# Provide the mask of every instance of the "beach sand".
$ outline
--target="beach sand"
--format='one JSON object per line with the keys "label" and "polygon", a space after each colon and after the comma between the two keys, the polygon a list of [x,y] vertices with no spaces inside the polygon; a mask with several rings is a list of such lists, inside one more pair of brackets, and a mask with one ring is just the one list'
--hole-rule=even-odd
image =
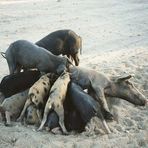
{"label": "beach sand", "polygon": [[[148,0],[119,0],[121,1],[113,0],[107,0],[103,2],[98,0],[74,0],[76,1],[65,0],[0,0],[0,40],[1,38],[0,50],[5,52],[9,45],[13,42],[19,39],[26,39],[35,42],[51,32],[60,29],[71,29],[81,36],[83,41],[82,55],[80,55],[80,66],[93,69],[97,71],[105,73],[108,76],[120,76],[132,74],[133,78],[130,79],[142,93],[148,98],[148,18],[147,20],[148,12]],[[58,148],[78,148],[82,147],[89,148],[121,148],[131,148],[148,147],[148,106],[142,107],[136,106],[121,99],[119,104],[114,106],[114,108],[119,117],[118,124],[116,121],[107,123],[112,131],[112,134],[98,135],[92,135],[88,136],[83,133],[74,135],[72,134],[67,136],[59,135],[54,135],[45,131],[41,132],[36,132],[34,126],[25,127],[17,123],[13,123],[13,127],[5,127],[1,121],[0,126],[0,148],[4,148],[5,147],[10,148],[14,147],[19,148],[51,148],[49,147]],[[0,79],[9,73],[6,60],[0,55],[0,67],[1,71],[0,75]]]}

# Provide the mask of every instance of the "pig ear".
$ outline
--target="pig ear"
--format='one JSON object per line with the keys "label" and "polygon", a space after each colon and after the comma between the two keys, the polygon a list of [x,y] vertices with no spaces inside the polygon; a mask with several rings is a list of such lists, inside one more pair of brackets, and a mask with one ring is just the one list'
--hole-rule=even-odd
{"label": "pig ear", "polygon": [[131,75],[127,75],[129,76],[122,77],[117,79],[117,82],[119,82],[127,80],[131,78],[133,76]]}

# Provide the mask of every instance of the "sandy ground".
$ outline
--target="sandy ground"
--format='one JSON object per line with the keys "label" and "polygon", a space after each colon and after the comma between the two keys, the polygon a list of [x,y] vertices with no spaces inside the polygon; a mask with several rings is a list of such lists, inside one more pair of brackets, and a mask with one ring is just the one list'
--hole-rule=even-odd
{"label": "sandy ground", "polygon": [[[131,79],[135,84],[143,93],[148,98],[148,39],[147,41],[148,33],[148,0],[107,0],[103,2],[98,0],[74,0],[76,1],[65,0],[0,0],[0,47],[1,51],[5,51],[11,42],[20,39],[26,39],[35,42],[49,33],[58,29],[66,29],[68,28],[73,30],[81,36],[83,40],[83,55],[81,55],[81,59],[80,66],[91,68],[104,73],[109,76],[113,76],[129,74],[134,74],[134,77]],[[139,107],[122,100],[118,106],[115,106],[116,110],[119,115],[119,123],[114,122],[108,123],[110,128],[112,129],[112,134],[100,136],[99,135],[87,136],[84,134],[64,136],[60,135],[54,135],[47,132],[35,132],[33,126],[25,127],[19,124],[15,123],[13,127],[5,127],[1,122],[0,127],[0,148],[7,147],[26,148],[30,147],[34,148],[59,147],[61,148],[66,147],[70,148],[71,147],[111,148],[111,147],[118,148],[130,147],[131,148],[148,147],[148,107]],[[0,75],[0,79],[4,76],[8,74],[8,67],[6,61],[0,56],[0,67],[1,71]]]}

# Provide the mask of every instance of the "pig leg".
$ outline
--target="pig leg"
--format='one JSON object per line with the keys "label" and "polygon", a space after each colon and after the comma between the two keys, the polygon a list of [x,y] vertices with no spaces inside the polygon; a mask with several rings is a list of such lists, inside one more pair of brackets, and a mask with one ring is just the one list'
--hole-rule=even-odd
{"label": "pig leg", "polygon": [[98,100],[104,114],[105,118],[109,120],[113,120],[113,115],[110,113],[107,103],[103,90],[101,88],[94,86],[93,87],[93,83],[92,86],[95,92],[96,98]]}
{"label": "pig leg", "polygon": [[11,113],[7,111],[5,112],[6,118],[6,124],[4,125],[8,126],[11,125],[11,118],[10,120]]}
{"label": "pig leg", "polygon": [[1,91],[0,93],[0,104],[2,104],[3,100],[4,102],[5,97],[3,93]]}
{"label": "pig leg", "polygon": [[13,74],[15,70],[15,66],[14,65],[10,65],[12,66],[9,66],[9,73],[12,74]]}
{"label": "pig leg", "polygon": [[75,65],[78,66],[79,64],[79,60],[80,62],[79,57],[77,52],[76,54],[72,54],[72,59],[74,59]]}
{"label": "pig leg", "polygon": [[37,110],[37,115],[39,119],[39,120],[41,124],[42,119],[41,112],[38,108]]}
{"label": "pig leg", "polygon": [[43,128],[43,127],[45,124],[46,123],[48,114],[50,110],[47,106],[44,111],[44,113],[42,121],[39,128],[38,127],[37,131],[41,131]]}
{"label": "pig leg", "polygon": [[10,74],[13,74],[16,68],[16,64],[14,60],[12,60],[12,58],[7,59],[6,57],[8,65]]}
{"label": "pig leg", "polygon": [[64,110],[63,106],[61,107],[60,105],[60,108],[57,107],[54,109],[57,114],[58,114],[59,118],[59,124],[62,130],[63,134],[67,135],[68,133],[65,127],[64,122]]}
{"label": "pig leg", "polygon": [[73,63],[74,60],[72,56],[68,54],[67,56],[69,60]]}
{"label": "pig leg", "polygon": [[109,135],[111,132],[105,120],[103,118],[102,123],[106,130]]}
{"label": "pig leg", "polygon": [[[102,132],[102,127],[103,126],[104,129],[105,127],[105,129],[107,133],[107,134],[111,133],[111,132],[105,120],[103,119],[104,120],[97,118],[99,117],[94,116],[96,117],[92,117],[90,121],[89,121],[85,127],[86,133],[90,135],[91,135],[97,132],[98,134],[98,132],[102,134],[104,134],[103,130]],[[101,126],[100,123],[101,123],[103,125]]]}
{"label": "pig leg", "polygon": [[25,116],[25,112],[28,106],[32,103],[30,99],[31,98],[27,99],[27,100],[21,113],[18,119],[17,120],[18,122],[23,120],[24,116]]}
{"label": "pig leg", "polygon": [[[43,126],[44,126],[47,120],[48,113],[50,112],[51,109],[51,105],[48,104],[48,102],[47,102],[44,110],[44,115],[43,115],[43,118],[41,122],[40,127],[37,129],[37,131],[41,131],[43,129]],[[48,107],[48,105],[50,106]],[[49,107],[50,107],[50,108]]]}
{"label": "pig leg", "polygon": [[2,121],[4,121],[4,124],[5,126],[7,121],[6,116],[6,112],[4,108],[3,110],[3,108],[0,104],[0,112],[2,117]]}

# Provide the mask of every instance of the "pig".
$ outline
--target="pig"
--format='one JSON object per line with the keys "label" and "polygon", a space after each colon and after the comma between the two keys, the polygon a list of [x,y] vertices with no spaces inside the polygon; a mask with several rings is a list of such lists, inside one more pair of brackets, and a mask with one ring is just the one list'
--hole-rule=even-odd
{"label": "pig", "polygon": [[0,84],[0,95],[2,99],[1,100],[1,104],[5,97],[6,98],[7,98],[13,95],[30,88],[40,77],[40,72],[36,70],[31,70],[33,71],[29,70],[31,71],[19,72],[21,73],[12,74],[5,76],[2,80]]}
{"label": "pig", "polygon": [[79,113],[82,119],[86,126],[89,122],[90,122],[91,118],[95,116],[101,119],[103,126],[104,126],[107,133],[111,133],[111,132],[102,114],[100,107],[94,99],[84,91],[83,90],[80,86],[74,83],[70,83],[68,91],[69,91],[69,94],[70,98],[76,109]]}
{"label": "pig", "polygon": [[79,133],[83,132],[85,129],[85,125],[86,125],[82,119],[78,111],[74,108],[71,110],[66,111],[68,110],[65,111],[64,109],[64,120],[65,126],[68,132],[72,132],[70,131],[74,132],[72,131]]}
{"label": "pig", "polygon": [[96,99],[99,103],[101,107],[101,110],[103,114],[105,119],[109,120],[113,120],[113,116],[110,112],[107,102],[105,98],[104,92],[104,88],[110,84],[110,82],[109,78],[104,75],[104,74],[96,72],[95,70],[88,69],[80,67],[72,66],[69,69],[70,74],[71,72],[71,81],[81,86],[83,90],[85,89],[93,91],[93,92],[95,95],[94,99]]}
{"label": "pig", "polygon": [[[25,113],[25,123],[27,124],[36,125],[34,126],[39,126],[40,122],[37,114],[37,109],[35,105],[36,104],[32,104],[28,106]],[[54,128],[59,127],[59,118],[57,114],[55,113],[57,112],[52,111],[52,112],[48,114],[46,123],[45,124],[46,129],[49,131],[53,129]]]}
{"label": "pig", "polygon": [[48,73],[46,74],[41,76],[39,80],[36,82],[34,84],[29,90],[28,97],[28,99],[27,99],[23,109],[21,113],[19,119],[18,117],[17,121],[22,121],[24,117],[25,113],[26,110],[29,105],[33,103],[33,105],[34,103],[37,109],[37,114],[40,121],[41,121],[42,117],[42,113],[44,109],[44,107],[46,103],[50,89],[57,77],[58,76],[52,73]]}
{"label": "pig", "polygon": [[68,58],[72,58],[74,61],[76,66],[80,65],[79,64],[79,49],[81,54],[82,50],[82,41],[81,37],[77,35],[74,31],[70,30],[66,29],[68,30],[58,30],[51,33],[46,36],[40,40],[35,43],[37,45],[46,49],[52,53],[56,55],[61,55],[59,54],[66,55],[67,55]]}
{"label": "pig", "polygon": [[15,119],[20,115],[21,111],[22,110],[26,100],[27,100],[28,94],[28,89],[24,91],[16,94],[8,98],[5,98],[5,99],[0,106],[0,112],[1,112],[3,116],[6,121],[5,120],[5,125],[11,125],[11,121],[10,117],[15,117]]}
{"label": "pig", "polygon": [[16,73],[20,72],[20,71],[22,68],[26,70],[27,69],[31,69],[35,68],[39,70],[41,72],[49,73],[50,72],[60,74],[65,70],[67,70],[70,64],[72,64],[70,60],[68,58],[54,55],[49,51],[34,44],[26,40],[18,40],[14,42],[13,42],[6,51],[5,55],[8,65],[10,74]]}
{"label": "pig", "polygon": [[24,122],[25,124],[29,124],[38,126],[40,123],[37,113],[37,109],[35,104],[31,103],[33,104],[30,104],[27,108],[25,112],[24,118]]}
{"label": "pig", "polygon": [[80,132],[84,131],[85,127],[85,124],[81,117],[79,112],[76,109],[73,103],[72,104],[72,100],[70,96],[69,89],[69,85],[68,88],[65,100],[63,104],[64,106],[64,120],[65,126],[68,132],[73,132],[82,133]]}
{"label": "pig", "polygon": [[148,100],[134,85],[133,83],[128,80],[133,76],[131,75],[127,75],[129,76],[119,77],[121,78],[116,78],[112,79],[112,80],[108,86],[104,89],[105,96],[114,97],[120,98],[125,100],[135,105],[144,106],[147,104]]}
{"label": "pig", "polygon": [[40,126],[38,129],[38,131],[42,130],[45,123],[46,122],[48,113],[52,110],[53,110],[58,114],[59,118],[59,124],[62,130],[63,134],[67,134],[67,131],[64,124],[64,110],[63,103],[65,99],[67,91],[68,84],[70,81],[70,77],[68,72],[62,72],[64,73],[60,75],[60,76],[55,82],[50,91],[50,93],[49,97],[45,106],[43,118]]}
{"label": "pig", "polygon": [[89,94],[93,94],[93,98],[95,98],[99,103],[101,107],[101,110],[105,119],[109,120],[113,120],[113,116],[110,112],[105,96],[105,95],[112,96],[127,100],[128,101],[136,105],[138,105],[143,106],[147,104],[147,101],[143,94],[134,87],[133,84],[128,81],[129,78],[131,78],[131,76],[129,76],[117,79],[116,81],[110,80],[112,79],[106,76],[102,73],[100,73],[94,70],[73,66],[74,67],[70,67],[71,76],[71,80],[79,85],[84,89],[87,89]]}

